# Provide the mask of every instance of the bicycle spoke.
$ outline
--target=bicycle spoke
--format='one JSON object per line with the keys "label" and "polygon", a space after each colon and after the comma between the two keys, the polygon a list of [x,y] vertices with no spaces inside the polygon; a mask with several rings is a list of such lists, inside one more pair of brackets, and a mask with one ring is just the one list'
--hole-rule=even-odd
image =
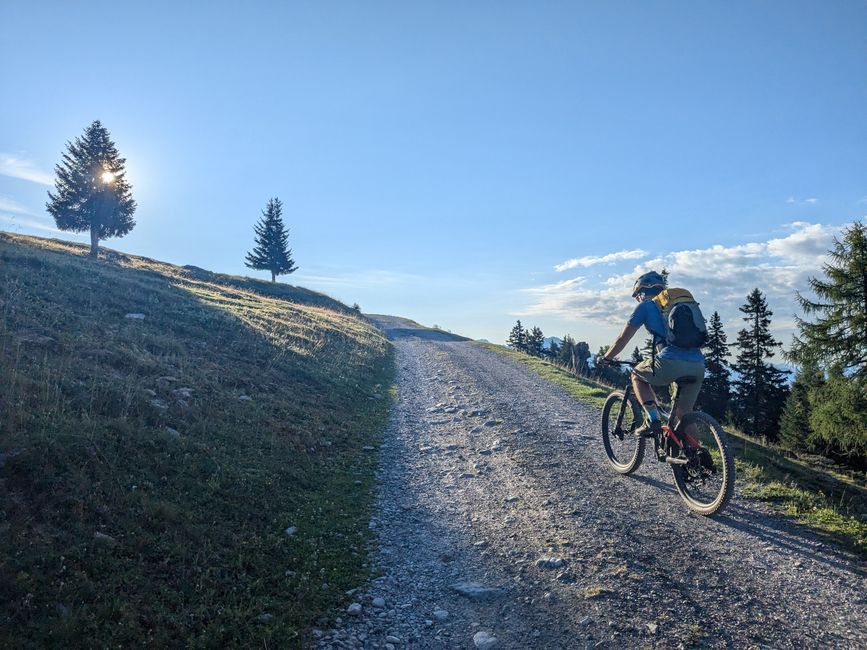
{"label": "bicycle spoke", "polygon": [[687,504],[694,510],[703,514],[711,514],[723,506],[730,496],[733,479],[733,464],[730,454],[725,446],[725,434],[713,418],[702,413],[689,413],[678,428],[682,438],[687,443],[682,455],[688,459],[687,464],[676,466],[674,470],[677,487]]}

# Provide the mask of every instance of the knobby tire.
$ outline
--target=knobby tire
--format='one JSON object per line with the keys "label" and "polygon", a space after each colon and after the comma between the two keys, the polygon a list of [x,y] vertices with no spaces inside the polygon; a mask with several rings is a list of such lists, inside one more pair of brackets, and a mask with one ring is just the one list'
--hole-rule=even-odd
{"label": "knobby tire", "polygon": [[630,395],[622,423],[622,436],[617,435],[615,430],[617,417],[625,396],[623,391],[614,391],[607,398],[602,411],[602,438],[607,460],[614,470],[621,474],[627,475],[632,473],[640,466],[644,456],[645,448],[645,439],[635,435],[634,430],[641,425],[642,419],[641,410],[636,400]]}

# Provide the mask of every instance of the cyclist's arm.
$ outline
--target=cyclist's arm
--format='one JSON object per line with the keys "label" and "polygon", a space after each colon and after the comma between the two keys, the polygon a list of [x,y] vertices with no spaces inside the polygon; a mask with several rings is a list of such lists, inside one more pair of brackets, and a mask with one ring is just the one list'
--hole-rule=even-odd
{"label": "cyclist's arm", "polygon": [[640,326],[635,326],[627,324],[624,328],[621,333],[611,346],[604,356],[605,359],[612,360],[621,352],[640,328]]}

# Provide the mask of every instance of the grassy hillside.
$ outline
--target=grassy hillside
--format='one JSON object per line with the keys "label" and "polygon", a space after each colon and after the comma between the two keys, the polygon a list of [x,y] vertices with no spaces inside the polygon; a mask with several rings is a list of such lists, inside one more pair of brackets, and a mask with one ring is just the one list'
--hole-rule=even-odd
{"label": "grassy hillside", "polygon": [[[867,557],[867,489],[863,476],[846,475],[817,463],[788,458],[779,450],[760,443],[726,426],[737,466],[737,480],[744,494],[772,503],[783,513],[794,518]],[[611,390],[567,372],[547,361],[492,344],[480,344],[493,351],[508,356],[562,387],[575,398],[600,408]]]}
{"label": "grassy hillside", "polygon": [[363,550],[375,461],[373,446],[384,426],[393,367],[389,343],[366,319],[339,303],[314,292],[116,254],[90,260],[80,245],[0,233],[0,560],[0,647],[226,647],[290,647],[298,644],[298,632],[365,578]]}

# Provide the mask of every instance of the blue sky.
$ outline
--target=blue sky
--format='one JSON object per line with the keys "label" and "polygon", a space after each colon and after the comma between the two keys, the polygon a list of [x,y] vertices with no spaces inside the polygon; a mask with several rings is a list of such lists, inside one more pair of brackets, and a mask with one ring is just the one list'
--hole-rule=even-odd
{"label": "blue sky", "polygon": [[674,284],[694,290],[706,311],[720,310],[732,341],[739,326],[737,307],[754,285],[767,292],[778,334],[789,342],[795,291],[817,272],[836,231],[867,213],[867,5],[863,2],[423,2],[79,3],[12,0],[0,6],[0,230],[57,237],[43,204],[64,145],[96,118],[104,122],[125,158],[138,207],[134,232],[105,244],[131,253],[232,273],[253,274],[242,265],[261,209],[272,195],[282,199],[298,272],[281,280],[326,292],[367,311],[401,315],[476,337],[503,342],[516,318],[556,336],[569,332],[596,347],[611,340],[629,309],[627,288],[638,271],[666,264]]}

